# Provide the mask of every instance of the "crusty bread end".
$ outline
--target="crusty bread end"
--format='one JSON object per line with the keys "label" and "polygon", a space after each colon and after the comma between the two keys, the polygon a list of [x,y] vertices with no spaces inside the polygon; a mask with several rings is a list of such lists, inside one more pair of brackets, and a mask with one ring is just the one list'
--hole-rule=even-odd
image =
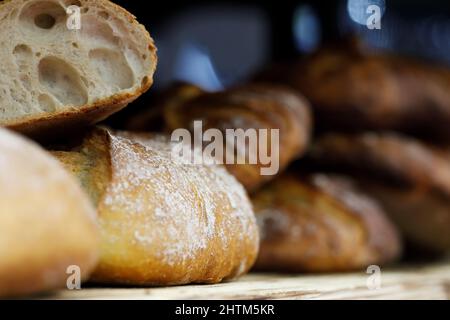
{"label": "crusty bread end", "polygon": [[[102,120],[124,107],[151,87],[156,66],[156,49],[152,39],[144,27],[137,22],[135,17],[122,8],[107,0],[9,0],[0,3],[0,58],[0,125],[31,135],[39,133],[89,125]],[[66,10],[70,5],[77,5],[80,11],[81,28],[72,30],[66,23],[71,16]]]}

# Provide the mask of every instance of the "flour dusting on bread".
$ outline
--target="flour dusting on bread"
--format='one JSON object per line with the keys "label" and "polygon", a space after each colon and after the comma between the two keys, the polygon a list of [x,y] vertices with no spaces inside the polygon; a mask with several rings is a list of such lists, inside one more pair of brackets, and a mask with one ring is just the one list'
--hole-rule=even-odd
{"label": "flour dusting on bread", "polygon": [[[191,241],[179,242],[175,245],[171,242],[162,243],[161,258],[169,264],[179,263],[180,258],[183,263],[196,258],[196,253],[207,248],[210,241],[219,234],[225,248],[229,237],[238,237],[243,238],[253,233],[251,229],[255,222],[250,204],[241,185],[221,167],[217,166],[212,167],[176,164],[171,160],[171,145],[167,138],[162,136],[157,136],[150,139],[136,138],[139,145],[144,147],[149,156],[143,156],[132,149],[138,148],[127,139],[120,137],[112,136],[111,144],[113,157],[112,170],[126,182],[115,184],[107,193],[106,202],[127,208],[127,214],[135,214],[146,213],[149,208],[144,206],[141,198],[127,198],[122,195],[130,190],[144,186],[151,186],[153,197],[158,206],[151,209],[154,214],[148,217],[148,227],[142,227],[140,231],[135,231],[135,240],[141,245],[150,245],[162,238],[176,239],[182,233],[182,237]],[[223,226],[216,220],[216,216],[225,209],[230,213]],[[238,224],[240,232],[233,234],[230,224],[234,225]],[[161,230],[156,232],[156,224],[161,224]],[[203,217],[199,220],[199,209]]]}

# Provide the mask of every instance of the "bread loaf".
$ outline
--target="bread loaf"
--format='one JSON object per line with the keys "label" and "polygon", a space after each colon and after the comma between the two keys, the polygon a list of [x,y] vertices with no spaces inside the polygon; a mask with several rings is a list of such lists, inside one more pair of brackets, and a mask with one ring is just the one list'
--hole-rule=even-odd
{"label": "bread loaf", "polygon": [[270,183],[256,194],[252,198],[261,233],[261,243],[260,252],[256,265],[257,269],[267,271],[308,272],[332,272],[358,270],[364,270],[372,264],[383,265],[397,259],[401,251],[401,244],[397,230],[386,217],[384,212],[376,202],[356,189],[349,180],[341,177],[321,174],[299,177],[295,173],[289,172]]}
{"label": "bread loaf", "polygon": [[217,283],[224,279],[231,279],[247,272],[254,262],[258,251],[258,231],[251,205],[242,186],[221,167],[188,165],[173,161],[171,154],[171,145],[165,137],[137,136],[124,133],[113,133],[105,129],[96,129],[85,138],[82,145],[69,152],[53,152],[66,167],[78,177],[97,208],[102,237],[102,243],[100,264],[94,274],[93,280],[102,283],[141,285],[174,285],[192,283]]}
{"label": "bread loaf", "polygon": [[107,0],[10,0],[0,3],[0,53],[1,57],[0,68],[0,125],[29,134],[35,135],[77,128],[98,122],[127,105],[151,86],[156,63],[156,50],[152,40],[143,26],[138,23],[132,15],[122,8]]}
{"label": "bread loaf", "polygon": [[314,54],[292,64],[282,65],[265,72],[257,77],[259,81],[287,84],[299,91],[311,102],[317,121],[318,129],[326,131],[340,131],[395,130],[448,142],[450,141],[450,69],[444,65],[436,66],[404,57],[382,54],[375,54],[362,46],[357,40],[324,48]]}
{"label": "bread loaf", "polygon": [[65,288],[71,275],[81,277],[68,282],[72,285],[77,285],[77,281],[85,279],[89,276],[96,264],[99,251],[99,234],[95,219],[95,211],[88,198],[82,191],[78,183],[55,159],[35,145],[3,129],[0,129],[0,297],[12,297],[43,292],[54,289]]}
{"label": "bread loaf", "polygon": [[[223,92],[214,93],[198,94],[196,98],[190,99],[179,99],[186,103],[168,103],[164,111],[167,129],[171,132],[182,127],[193,131],[195,121],[202,121],[204,130],[211,129],[217,129],[222,131],[225,140],[231,137],[226,135],[227,130],[244,129],[267,130],[269,138],[271,130],[279,130],[279,141],[264,140],[258,132],[259,153],[263,149],[279,161],[279,171],[284,170],[289,163],[303,155],[309,145],[312,128],[312,119],[308,102],[301,96],[289,89],[281,86],[259,84],[257,85],[246,85],[229,89]],[[261,168],[265,166],[261,161],[261,157],[257,154],[258,160],[255,164],[251,162],[226,164],[227,168],[246,188],[250,192],[257,190],[261,185],[273,179],[276,175],[261,175]],[[247,144],[241,151],[236,144],[234,153],[246,151],[249,155],[253,152]],[[278,146],[279,154],[272,147]]]}
{"label": "bread loaf", "polygon": [[324,170],[350,173],[357,178],[360,184],[366,191],[381,202],[387,212],[398,225],[408,239],[415,245],[422,248],[442,253],[450,251],[450,159],[449,152],[445,149],[432,146],[407,137],[392,133],[377,134],[373,133],[366,133],[358,135],[330,134],[321,137],[312,149],[311,157],[316,165],[321,165]]}

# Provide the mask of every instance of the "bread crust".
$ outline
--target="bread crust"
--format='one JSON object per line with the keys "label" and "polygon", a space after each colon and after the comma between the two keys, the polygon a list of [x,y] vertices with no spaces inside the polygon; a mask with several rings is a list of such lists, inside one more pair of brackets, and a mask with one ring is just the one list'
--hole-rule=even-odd
{"label": "bread crust", "polygon": [[[58,134],[64,134],[70,131],[79,130],[101,121],[125,107],[147,91],[153,85],[153,75],[156,69],[157,61],[157,50],[153,40],[148,32],[143,25],[139,24],[135,16],[116,4],[108,0],[100,0],[119,16],[125,17],[129,24],[134,26],[144,38],[148,48],[147,53],[151,62],[149,68],[146,72],[147,76],[140,86],[132,92],[128,92],[118,93],[106,98],[97,100],[95,102],[75,107],[70,110],[55,111],[57,112],[25,117],[1,124],[10,129],[35,138],[49,138],[53,135]],[[0,3],[0,11],[8,3],[14,2],[14,0],[7,0]],[[85,0],[84,3],[88,3],[92,0]]]}
{"label": "bread crust", "polygon": [[371,195],[381,203],[393,221],[401,230],[407,238],[411,246],[420,250],[434,254],[444,254],[450,252],[450,203],[449,198],[442,195],[417,188],[409,189],[400,188],[368,179],[359,179],[358,183],[363,190]]}
{"label": "bread crust", "polygon": [[276,179],[252,197],[261,232],[261,243],[260,252],[256,265],[257,269],[267,271],[300,272],[334,272],[366,269],[371,264],[382,265],[395,261],[401,253],[401,243],[396,229],[386,217],[384,212],[376,202],[356,189],[350,180],[340,177],[321,174],[315,174],[307,176],[299,176],[292,172]]}
{"label": "bread crust", "polygon": [[32,143],[0,128],[0,293],[0,297],[14,297],[39,293],[66,287],[67,283],[73,284],[69,277],[79,271],[67,268],[74,266],[79,267],[81,280],[86,280],[96,265],[99,251],[99,234],[95,218],[95,211],[88,198],[82,191],[76,180],[65,171],[59,163],[43,150]]}
{"label": "bread crust", "polygon": [[223,168],[185,165],[171,161],[171,147],[166,137],[156,137],[113,132],[99,128],[88,134],[82,145],[71,152],[54,152],[55,156],[72,172],[77,176],[96,205],[102,234],[102,257],[92,280],[101,283],[140,285],[176,285],[192,283],[217,283],[225,279],[232,279],[247,272],[255,261],[259,243],[257,226],[250,203],[243,188]]}
{"label": "bread crust", "polygon": [[418,188],[444,194],[450,197],[450,165],[448,154],[445,148],[436,147],[396,133],[379,133],[368,132],[360,134],[346,134],[332,133],[321,136],[311,148],[310,157],[314,159],[318,165],[323,164],[350,171],[361,175],[388,181],[401,186]]}
{"label": "bread crust", "polygon": [[[212,128],[221,130],[225,136],[226,129],[265,129],[269,130],[278,129],[280,137],[279,146],[279,157],[280,171],[284,170],[289,163],[303,155],[309,145],[312,129],[312,118],[308,102],[301,96],[286,87],[273,85],[258,84],[241,86],[217,93],[207,93],[182,103],[170,104],[164,111],[168,132],[181,128],[192,129],[194,121],[199,120],[203,121],[204,130]],[[265,183],[272,180],[275,176],[262,176],[261,171],[262,165],[258,160],[258,164],[235,164],[227,165],[227,169],[242,183],[249,192],[253,192]]]}
{"label": "bread crust", "polygon": [[450,159],[448,150],[429,145],[410,138],[396,134],[388,133],[382,134],[366,133],[359,135],[331,134],[321,137],[312,149],[311,159],[324,170],[350,173],[356,178],[363,189],[380,201],[387,212],[397,224],[406,237],[416,246],[440,253],[450,250]]}

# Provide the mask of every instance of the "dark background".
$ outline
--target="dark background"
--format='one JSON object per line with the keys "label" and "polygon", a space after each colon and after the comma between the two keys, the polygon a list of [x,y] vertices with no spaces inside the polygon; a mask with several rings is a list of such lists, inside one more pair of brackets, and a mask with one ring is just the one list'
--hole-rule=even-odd
{"label": "dark background", "polygon": [[[302,55],[312,52],[323,44],[340,39],[350,34],[357,35],[374,50],[388,50],[399,54],[413,56],[450,66],[450,0],[342,0],[320,1],[316,0],[228,1],[146,1],[112,0],[132,12],[148,29],[155,41],[158,49],[158,64],[153,87],[137,101],[121,112],[108,119],[108,124],[119,128],[124,126],[129,117],[154,105],[158,92],[177,80],[185,81],[196,84],[210,91],[220,90],[244,81],[266,66],[274,62],[294,59]],[[381,30],[369,30],[365,23],[369,15],[364,10],[371,4],[376,4],[383,8],[384,13],[381,22]]]}
{"label": "dark background", "polygon": [[[155,84],[157,88],[164,87],[175,79],[188,80],[213,90],[228,86],[247,77],[261,67],[273,61],[290,59],[313,50],[322,43],[338,38],[349,33],[356,33],[366,42],[376,48],[380,48],[450,64],[450,2],[446,0],[430,0],[426,1],[410,0],[379,0],[293,1],[289,0],[265,1],[172,1],[168,0],[155,2],[143,1],[114,0],[137,16],[138,20],[146,26],[155,40],[159,51],[159,63]],[[352,19],[349,13],[349,6],[356,8],[356,15],[364,18],[369,15],[362,11],[358,12],[358,4],[364,5],[375,4],[385,7],[381,30],[370,30]]]}

